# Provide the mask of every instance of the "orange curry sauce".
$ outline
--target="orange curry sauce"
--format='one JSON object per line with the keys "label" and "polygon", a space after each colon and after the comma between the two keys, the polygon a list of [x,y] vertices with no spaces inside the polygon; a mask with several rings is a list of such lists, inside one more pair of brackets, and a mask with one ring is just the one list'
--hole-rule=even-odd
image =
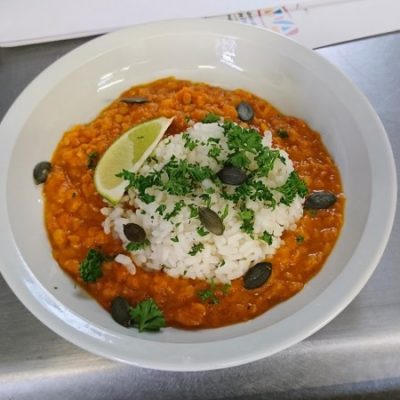
{"label": "orange curry sauce", "polygon": [[[117,100],[101,112],[97,118],[88,124],[75,126],[64,134],[52,158],[52,171],[44,185],[45,205],[45,222],[55,258],[59,264],[76,282],[87,290],[105,309],[110,310],[111,301],[118,295],[125,297],[133,305],[149,297],[153,298],[163,311],[168,325],[187,328],[218,327],[251,319],[292,296],[301,290],[306,282],[320,270],[335,244],[343,222],[344,200],[339,172],[318,134],[300,119],[283,115],[267,102],[243,90],[226,90],[204,84],[167,78],[144,85],[134,87],[123,93],[121,97],[145,96],[151,101],[144,104],[126,104]],[[338,200],[331,208],[313,213],[306,210],[295,231],[288,231],[283,235],[284,243],[270,261],[274,268],[268,282],[258,289],[244,290],[242,278],[236,279],[227,293],[217,292],[219,304],[209,304],[199,299],[198,292],[209,287],[206,281],[173,278],[162,272],[149,272],[139,268],[135,275],[129,274],[125,267],[113,261],[103,262],[103,275],[94,283],[84,283],[79,275],[79,265],[90,248],[99,248],[106,254],[112,255],[124,252],[120,241],[103,232],[102,224],[104,217],[99,210],[106,205],[95,189],[93,181],[93,169],[88,169],[88,155],[95,151],[101,156],[117,137],[134,125],[161,116],[176,118],[166,134],[173,134],[186,130],[188,118],[199,122],[210,112],[247,126],[238,119],[235,107],[242,101],[250,103],[256,113],[251,124],[261,131],[272,130],[274,144],[287,151],[299,175],[307,184],[309,190],[328,190],[338,195]],[[279,138],[278,129],[284,129],[288,134],[287,138]]]}

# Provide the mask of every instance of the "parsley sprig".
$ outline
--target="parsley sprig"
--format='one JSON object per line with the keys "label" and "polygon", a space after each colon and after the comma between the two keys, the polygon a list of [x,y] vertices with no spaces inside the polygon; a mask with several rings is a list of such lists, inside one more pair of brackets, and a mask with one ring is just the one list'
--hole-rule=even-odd
{"label": "parsley sprig", "polygon": [[137,325],[139,332],[148,331],[158,331],[166,325],[164,316],[162,311],[157,305],[153,299],[149,298],[137,304],[135,308],[130,308],[129,313],[134,325]]}
{"label": "parsley sprig", "polygon": [[81,261],[79,269],[79,273],[81,278],[86,282],[94,282],[102,276],[102,263],[106,260],[106,256],[98,250],[94,249],[89,249],[89,250],[85,258]]}

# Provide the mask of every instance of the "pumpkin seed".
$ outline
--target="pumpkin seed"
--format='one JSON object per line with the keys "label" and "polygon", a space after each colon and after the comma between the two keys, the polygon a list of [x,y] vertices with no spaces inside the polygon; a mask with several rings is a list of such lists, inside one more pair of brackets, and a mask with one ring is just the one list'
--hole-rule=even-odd
{"label": "pumpkin seed", "polygon": [[137,243],[142,243],[144,242],[146,238],[146,234],[144,230],[140,225],[133,223],[123,224],[123,231],[126,237],[130,242]]}
{"label": "pumpkin seed", "polygon": [[326,191],[322,191],[318,192],[314,192],[309,195],[306,199],[304,204],[304,208],[307,209],[326,209],[333,205],[336,201],[337,199],[336,195],[330,192]]}
{"label": "pumpkin seed", "polygon": [[133,96],[135,97],[131,97],[121,98],[120,101],[129,104],[141,104],[146,103],[150,101],[148,98],[140,96]]}
{"label": "pumpkin seed", "polygon": [[224,166],[217,174],[217,175],[222,182],[226,184],[233,185],[239,185],[243,183],[247,180],[247,176],[245,172],[239,168],[234,166]]}
{"label": "pumpkin seed", "polygon": [[203,207],[202,207],[198,210],[199,214],[199,218],[202,224],[207,230],[216,235],[222,235],[224,231],[225,227],[219,215],[209,208]]}
{"label": "pumpkin seed", "polygon": [[243,101],[239,103],[236,109],[237,109],[238,115],[240,119],[241,120],[245,122],[251,121],[252,120],[254,116],[254,112],[252,106],[248,103]]}
{"label": "pumpkin seed", "polygon": [[272,269],[272,264],[268,262],[260,262],[255,265],[249,269],[243,278],[244,284],[244,289],[255,289],[261,287],[268,280],[271,275]]}
{"label": "pumpkin seed", "polygon": [[119,324],[125,327],[129,327],[131,325],[132,321],[129,313],[130,307],[128,301],[124,298],[120,296],[114,298],[111,304],[111,315],[114,320],[115,321]]}
{"label": "pumpkin seed", "polygon": [[51,163],[46,161],[42,161],[44,162],[39,162],[34,168],[33,172],[33,176],[34,180],[37,185],[45,182],[51,170]]}

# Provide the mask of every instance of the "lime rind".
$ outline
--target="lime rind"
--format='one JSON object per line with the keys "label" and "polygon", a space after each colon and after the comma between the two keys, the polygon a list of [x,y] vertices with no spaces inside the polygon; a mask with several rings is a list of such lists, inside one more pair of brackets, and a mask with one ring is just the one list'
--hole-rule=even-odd
{"label": "lime rind", "polygon": [[132,172],[136,172],[154,150],[157,145],[172,122],[174,118],[161,117],[143,123],[130,129],[118,138],[104,153],[97,166],[94,175],[94,181],[96,189],[100,195],[113,205],[115,205],[121,200],[128,182],[115,175],[125,169]]}

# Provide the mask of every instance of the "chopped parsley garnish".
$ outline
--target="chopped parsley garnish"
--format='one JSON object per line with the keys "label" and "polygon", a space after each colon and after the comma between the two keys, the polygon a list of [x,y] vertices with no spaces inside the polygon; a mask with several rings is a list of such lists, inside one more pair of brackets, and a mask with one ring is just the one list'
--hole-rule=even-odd
{"label": "chopped parsley garnish", "polygon": [[147,204],[151,203],[155,200],[155,196],[146,193],[146,189],[147,189],[153,186],[161,184],[160,173],[155,171],[145,176],[125,170],[120,173],[116,174],[116,176],[128,181],[129,182],[126,189],[133,188],[137,189],[138,193],[138,197]]}
{"label": "chopped parsley garnish", "polygon": [[266,231],[264,231],[262,235],[261,234],[260,239],[264,241],[270,245],[272,245],[273,239],[273,235]]}
{"label": "chopped parsley garnish", "polygon": [[215,144],[214,143],[208,152],[208,156],[211,158],[215,159],[217,162],[219,161],[218,158],[220,155],[222,150],[221,147]]}
{"label": "chopped parsley garnish", "polygon": [[162,216],[166,209],[167,208],[165,204],[161,204],[155,211],[160,215]]}
{"label": "chopped parsley garnish", "polygon": [[223,190],[221,194],[223,198],[233,201],[234,203],[238,203],[240,201],[245,201],[248,199],[262,201],[269,207],[275,207],[276,202],[270,189],[260,181],[258,181],[253,178],[249,178],[246,182],[236,188],[233,194],[229,194]]}
{"label": "chopped parsley garnish", "polygon": [[[154,169],[145,175],[124,170],[116,176],[128,181],[127,189],[134,188],[139,199],[148,204],[155,201],[156,190],[163,191],[171,195],[184,197],[188,198],[187,202],[180,200],[176,202],[172,209],[163,204],[159,205],[155,211],[167,221],[172,220],[173,225],[178,226],[173,219],[185,207],[189,207],[191,218],[199,217],[198,203],[200,198],[203,202],[202,206],[210,208],[212,199],[216,193],[224,199],[233,202],[232,209],[238,216],[241,221],[240,229],[252,237],[262,240],[271,245],[274,238],[272,234],[266,231],[256,235],[254,231],[255,212],[247,207],[248,201],[256,201],[267,207],[275,208],[278,202],[289,206],[297,196],[305,197],[308,191],[305,183],[293,170],[284,184],[279,187],[269,188],[263,179],[269,175],[278,159],[285,164],[286,159],[279,150],[267,147],[263,143],[263,138],[256,129],[242,127],[232,122],[220,122],[219,126],[222,128],[228,150],[227,160],[219,160],[223,148],[220,144],[221,138],[209,138],[203,142],[195,139],[187,133],[182,133],[182,139],[185,149],[192,150],[199,146],[203,146],[202,150],[208,155],[208,162],[212,157],[217,163],[239,168],[246,173],[246,180],[237,186],[224,184],[207,164],[192,163],[185,159],[179,159],[173,155],[159,171]],[[189,255],[194,256],[204,249],[204,245],[199,241],[190,248]],[[130,251],[143,250],[148,243],[142,243],[130,243],[125,247]],[[225,204],[218,214],[221,221],[228,216],[229,204]],[[221,118],[214,114],[208,114],[203,122],[219,122]],[[196,229],[198,235],[202,237],[209,233],[206,227],[201,226]],[[212,181],[212,187],[203,188],[201,183],[206,180]],[[177,234],[171,241],[179,242]]]}
{"label": "chopped parsley garnish", "polygon": [[150,195],[146,193],[141,193],[143,194],[139,194],[139,198],[147,204],[149,204],[155,201],[155,197],[154,195]]}
{"label": "chopped parsley garnish", "polygon": [[232,165],[239,168],[247,168],[250,163],[250,159],[247,156],[244,151],[239,151],[230,156],[229,155],[228,163]]}
{"label": "chopped parsley garnish", "polygon": [[94,282],[102,276],[102,263],[106,260],[106,256],[98,250],[94,249],[90,249],[87,254],[84,260],[81,261],[79,269],[79,273],[81,278],[86,282]]}
{"label": "chopped parsley garnish", "polygon": [[129,314],[135,326],[137,325],[139,332],[148,331],[159,331],[161,327],[165,327],[165,319],[163,313],[157,305],[153,299],[149,298],[137,304],[135,308],[130,308]]}
{"label": "chopped parsley garnish", "polygon": [[[191,164],[184,160],[177,160],[173,156],[170,161],[163,167],[162,171],[153,171],[146,175],[142,175],[125,170],[115,176],[120,177],[129,182],[126,189],[135,188],[138,192],[138,197],[147,204],[151,203],[155,200],[155,196],[146,193],[146,190],[152,187],[156,187],[169,193],[175,195],[185,195],[191,193],[196,184],[202,182],[203,180],[213,178],[215,174],[209,167],[203,167],[197,164]],[[166,174],[169,179],[161,179],[162,174]]]}
{"label": "chopped parsley garnish", "polygon": [[93,169],[96,167],[99,155],[99,153],[95,151],[93,151],[89,153],[87,157],[87,168],[89,169]]}
{"label": "chopped parsley garnish", "polygon": [[202,198],[201,199],[205,201],[207,207],[210,207],[211,203],[211,198],[210,194],[206,193],[204,193],[198,197]]}
{"label": "chopped parsley garnish", "polygon": [[165,214],[164,219],[166,220],[170,220],[171,218],[176,216],[181,210],[184,207],[185,203],[183,200],[178,201],[180,202],[175,203],[173,210],[170,212]]}
{"label": "chopped parsley garnish", "polygon": [[185,133],[183,135],[182,133],[182,138],[183,138],[185,142],[184,147],[189,149],[191,151],[195,149],[198,145],[198,141],[191,138],[189,134]]}
{"label": "chopped parsley garnish", "polygon": [[279,128],[277,131],[278,136],[283,139],[285,139],[289,137],[289,136],[288,132],[284,129],[283,128]]}
{"label": "chopped parsley garnish", "polygon": [[232,122],[228,121],[223,124],[224,132],[228,139],[228,147],[232,150],[245,150],[254,153],[262,149],[262,138],[257,130],[250,128],[251,129],[244,128]]}
{"label": "chopped parsley garnish", "polygon": [[220,138],[217,138],[211,137],[207,139],[207,144],[217,143],[217,145],[220,141]]}
{"label": "chopped parsley garnish", "polygon": [[199,235],[203,237],[204,236],[205,236],[209,233],[202,225],[200,228],[199,226],[196,230]]}
{"label": "chopped parsley garnish", "polygon": [[299,245],[300,244],[304,242],[304,236],[300,235],[296,236],[296,241]]}
{"label": "chopped parsley garnish", "polygon": [[207,302],[210,304],[217,304],[219,303],[219,299],[215,294],[213,290],[209,289],[206,289],[198,292],[198,296],[203,302]]}
{"label": "chopped parsley garnish", "polygon": [[[252,165],[248,180],[243,184],[236,188],[234,194],[223,194],[224,197],[236,203],[240,201],[248,198],[265,202],[268,206],[275,207],[275,201],[270,189],[261,182],[257,181],[257,177],[268,176],[278,158],[281,162],[286,163],[286,159],[277,150],[266,147],[262,144],[262,138],[257,130],[244,128],[231,122],[225,122],[223,125],[225,135],[228,141],[229,153],[227,163],[242,169],[249,169],[253,159],[257,165],[256,169]],[[286,183],[276,190],[283,194],[281,202],[285,204],[290,205],[297,193],[303,198],[307,192],[306,184],[293,172]]]}
{"label": "chopped parsley garnish", "polygon": [[226,284],[222,285],[221,289],[220,289],[224,295],[227,295],[228,294],[231,287],[231,284],[227,283],[229,284]]}
{"label": "chopped parsley garnish", "polygon": [[250,188],[250,192],[249,197],[252,200],[257,200],[267,202],[269,202],[272,208],[275,206],[275,201],[272,193],[266,185],[265,185],[260,181],[253,181],[249,184]]}
{"label": "chopped parsley garnish", "polygon": [[203,167],[197,164],[191,164],[184,160],[171,159],[163,168],[163,172],[167,174],[169,179],[160,187],[168,192],[168,193],[176,195],[186,195],[192,191],[196,183],[199,183],[208,178],[213,177],[214,173],[209,167]]}
{"label": "chopped parsley garnish", "polygon": [[231,288],[231,284],[228,284],[218,285],[213,281],[215,280],[211,280],[209,283],[209,287],[206,289],[202,290],[197,293],[198,297],[204,302],[206,302],[210,304],[217,304],[221,301],[220,300],[217,296],[217,292],[221,292],[225,297],[228,293],[230,288]]}
{"label": "chopped parsley garnish", "polygon": [[258,154],[255,158],[257,162],[259,167],[257,171],[258,175],[262,175],[267,176],[269,172],[273,169],[274,164],[276,160],[280,155],[279,150],[274,150],[267,148],[263,148]]}
{"label": "chopped parsley garnish", "polygon": [[142,250],[147,246],[151,244],[147,238],[144,242],[138,243],[134,242],[130,242],[126,245],[126,249],[131,252]]}
{"label": "chopped parsley garnish", "polygon": [[198,207],[192,204],[189,204],[188,206],[190,210],[190,218],[194,218],[198,216]]}
{"label": "chopped parsley garnish", "polygon": [[220,119],[221,118],[217,115],[213,113],[209,113],[203,118],[202,123],[214,123],[219,121]]}
{"label": "chopped parsley garnish", "polygon": [[202,243],[194,243],[189,253],[189,255],[194,256],[200,252],[204,249],[204,244]]}
{"label": "chopped parsley garnish", "polygon": [[298,175],[295,171],[292,171],[287,180],[282,186],[275,188],[276,191],[282,193],[282,197],[280,201],[283,204],[290,205],[293,201],[297,194],[298,195],[303,198],[305,197],[308,192],[307,187],[305,183]]}
{"label": "chopped parsley garnish", "polygon": [[223,211],[221,215],[221,219],[222,221],[227,217],[229,210],[229,208],[228,204],[226,204]]}
{"label": "chopped parsley garnish", "polygon": [[246,208],[243,207],[239,213],[240,218],[241,218],[243,223],[240,227],[240,229],[246,233],[251,234],[253,233],[254,229],[254,211],[250,209]]}
{"label": "chopped parsley garnish", "polygon": [[213,194],[215,193],[215,189],[212,187],[209,188],[204,191],[208,194]]}

